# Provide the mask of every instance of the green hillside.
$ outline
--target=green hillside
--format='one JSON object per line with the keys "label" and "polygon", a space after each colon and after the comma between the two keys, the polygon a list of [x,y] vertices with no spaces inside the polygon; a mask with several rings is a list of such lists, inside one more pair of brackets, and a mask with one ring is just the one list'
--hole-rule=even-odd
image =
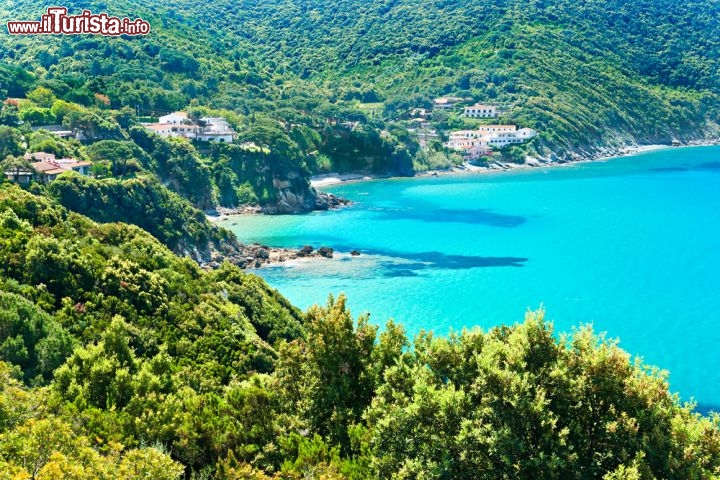
{"label": "green hillside", "polygon": [[[720,87],[718,79],[720,41],[717,34],[718,4],[711,1],[678,2],[662,1],[625,2],[515,1],[423,2],[418,0],[322,2],[318,1],[240,2],[187,0],[155,5],[136,0],[114,2],[70,2],[67,7],[143,17],[154,27],[148,38],[46,37],[7,37],[0,51],[4,62],[24,67],[61,97],[87,104],[96,103],[95,94],[107,95],[111,108],[127,107],[148,114],[171,111],[193,103],[236,112],[245,127],[267,118],[283,122],[293,164],[305,164],[310,172],[326,170],[367,170],[407,173],[412,169],[412,158],[423,160],[414,141],[404,141],[388,120],[414,106],[429,106],[432,97],[448,94],[512,106],[504,120],[537,129],[542,134],[527,150],[533,154],[589,154],[606,145],[699,140],[716,136]],[[359,147],[347,152],[332,147],[332,139],[345,134],[335,125],[342,121],[359,121],[365,130],[357,131]],[[0,18],[37,18],[45,6],[39,3],[14,1],[0,9]],[[445,131],[463,125],[456,115],[437,117],[438,128]],[[384,111],[374,116],[361,108],[365,102],[381,103]],[[258,129],[243,138],[263,142]],[[390,133],[381,138],[375,133],[384,129]],[[287,139],[270,139],[275,145]]]}

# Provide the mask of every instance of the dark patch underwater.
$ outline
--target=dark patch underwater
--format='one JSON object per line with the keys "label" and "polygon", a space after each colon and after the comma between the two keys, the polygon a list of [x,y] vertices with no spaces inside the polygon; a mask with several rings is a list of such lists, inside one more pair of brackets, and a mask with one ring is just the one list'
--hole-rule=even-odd
{"label": "dark patch underwater", "polygon": [[517,227],[525,223],[528,220],[522,216],[502,214],[483,209],[470,210],[450,209],[419,209],[415,210],[383,210],[374,212],[383,220],[388,220],[392,221],[403,220],[411,220],[435,223],[456,223],[475,224],[507,228]]}

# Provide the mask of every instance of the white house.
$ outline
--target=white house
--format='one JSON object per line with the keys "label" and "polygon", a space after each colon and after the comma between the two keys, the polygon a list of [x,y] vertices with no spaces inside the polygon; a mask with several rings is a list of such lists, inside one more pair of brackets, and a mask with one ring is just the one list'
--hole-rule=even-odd
{"label": "white house", "polygon": [[159,117],[159,123],[162,124],[178,125],[186,123],[188,120],[188,116],[185,112],[179,111],[163,116]]}
{"label": "white house", "polygon": [[494,147],[499,147],[501,148],[510,144],[517,143],[521,143],[524,141],[517,136],[515,132],[504,132],[490,135],[487,140],[488,144]]}
{"label": "white house", "polygon": [[207,141],[215,141],[219,142],[232,143],[237,135],[237,134],[230,126],[226,119],[222,117],[204,117],[199,120],[204,124],[204,127],[200,128],[196,135],[196,140]]}
{"label": "white house", "polygon": [[464,116],[470,118],[495,118],[498,116],[496,107],[487,105],[475,104],[477,105],[468,106],[464,108]]}
{"label": "white house", "polygon": [[412,117],[417,117],[421,118],[426,119],[430,117],[432,112],[430,110],[423,108],[415,108],[411,110],[410,115]]}
{"label": "white house", "polygon": [[517,129],[516,125],[489,125],[482,126],[475,130],[464,130],[454,131],[450,133],[449,140],[445,145],[449,148],[457,150],[466,150],[471,148],[492,146],[501,148],[511,144],[523,143],[537,135],[537,132],[529,128]]}
{"label": "white house", "polygon": [[222,117],[204,117],[200,119],[200,125],[197,125],[188,119],[187,115],[183,112],[176,112],[159,118],[160,123],[152,124],[146,124],[145,128],[163,137],[184,137],[192,140],[231,143],[235,140],[237,133],[230,126],[226,119]]}
{"label": "white house", "polygon": [[526,128],[515,131],[503,132],[492,134],[488,137],[488,144],[492,146],[503,147],[512,144],[522,143],[537,135],[537,133],[533,129]]}
{"label": "white house", "polygon": [[72,170],[77,172],[83,175],[87,175],[89,172],[89,168],[92,164],[86,161],[80,161],[73,159],[67,158],[63,158],[55,161],[54,163],[60,167],[66,170]]}

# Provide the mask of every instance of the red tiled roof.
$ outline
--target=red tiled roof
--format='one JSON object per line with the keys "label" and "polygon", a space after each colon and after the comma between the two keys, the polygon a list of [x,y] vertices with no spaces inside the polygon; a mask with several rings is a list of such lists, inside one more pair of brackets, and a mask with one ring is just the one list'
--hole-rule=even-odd
{"label": "red tiled roof", "polygon": [[93,165],[89,162],[84,161],[80,162],[69,159],[64,159],[64,162],[53,162],[45,161],[33,162],[31,165],[35,171],[42,174],[53,175],[62,173],[73,169]]}
{"label": "red tiled roof", "polygon": [[149,124],[144,126],[147,128],[153,130],[167,130],[171,128],[173,124]]}
{"label": "red tiled roof", "polygon": [[75,163],[68,165],[72,168],[75,168],[88,166],[92,166],[92,163],[87,161],[76,161]]}
{"label": "red tiled roof", "polygon": [[35,152],[31,153],[28,153],[23,156],[27,160],[35,159],[39,161],[42,161],[55,160],[55,155],[51,153],[41,152]]}

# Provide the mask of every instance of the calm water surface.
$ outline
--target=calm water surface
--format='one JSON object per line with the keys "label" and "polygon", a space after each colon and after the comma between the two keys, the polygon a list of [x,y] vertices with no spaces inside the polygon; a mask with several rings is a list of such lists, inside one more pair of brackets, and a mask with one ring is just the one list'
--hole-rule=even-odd
{"label": "calm water surface", "polygon": [[[353,314],[369,312],[373,321],[382,325],[389,317],[404,324],[411,335],[424,328],[443,333],[477,325],[485,329],[503,323],[521,322],[526,311],[543,306],[559,333],[590,322],[596,330],[621,339],[621,347],[670,372],[671,388],[685,399],[695,398],[704,408],[720,406],[720,146],[661,150],[608,161],[509,173],[362,182],[326,188],[355,202],[351,208],[299,216],[251,216],[228,218],[220,223],[236,232],[241,240],[277,246],[329,245],[341,253],[333,260],[302,261],[258,271],[270,283],[301,308],[325,301],[329,293],[347,293]],[[349,257],[354,248],[364,253],[359,257]]]}

